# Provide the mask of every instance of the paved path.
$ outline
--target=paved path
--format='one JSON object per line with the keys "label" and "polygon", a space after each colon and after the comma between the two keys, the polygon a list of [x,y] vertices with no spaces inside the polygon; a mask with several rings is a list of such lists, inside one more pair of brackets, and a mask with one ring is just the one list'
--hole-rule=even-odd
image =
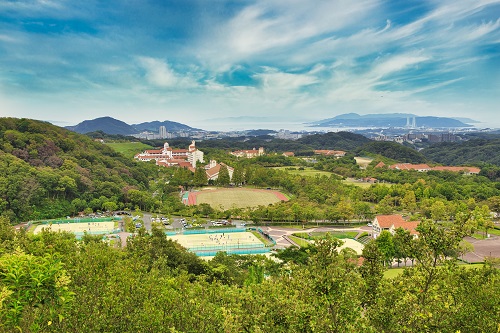
{"label": "paved path", "polygon": [[295,244],[286,237],[294,233],[303,232],[307,233],[309,232],[348,231],[356,231],[361,232],[371,230],[371,227],[348,228],[330,227],[322,227],[302,229],[291,228],[275,226],[262,226],[261,229],[269,234],[276,242],[276,248],[285,248]]}
{"label": "paved path", "polygon": [[466,237],[465,240],[473,245],[474,249],[473,251],[468,253],[463,256],[463,259],[470,263],[477,262],[483,262],[485,258],[489,257],[493,257],[500,258],[500,236],[493,236],[487,239],[480,240],[470,237]]}

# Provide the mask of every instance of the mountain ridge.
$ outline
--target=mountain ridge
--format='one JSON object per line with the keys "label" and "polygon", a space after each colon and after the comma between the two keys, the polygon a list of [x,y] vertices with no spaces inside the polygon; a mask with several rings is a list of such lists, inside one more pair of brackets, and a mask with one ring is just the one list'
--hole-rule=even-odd
{"label": "mountain ridge", "polygon": [[120,120],[107,116],[89,120],[85,120],[78,124],[73,126],[64,126],[68,130],[82,134],[93,132],[101,131],[107,134],[133,135],[145,131],[158,131],[160,126],[165,126],[169,132],[176,131],[196,131],[200,129],[193,128],[187,125],[180,123],[166,120],[162,122],[160,121],[153,121],[130,125]]}
{"label": "mountain ridge", "polygon": [[471,125],[463,122],[455,118],[428,116],[419,116],[412,114],[402,113],[374,114],[360,115],[356,113],[348,113],[329,118],[323,119],[310,124],[311,127],[407,127],[408,123],[412,124],[415,118],[415,127],[446,128],[451,128],[474,127]]}

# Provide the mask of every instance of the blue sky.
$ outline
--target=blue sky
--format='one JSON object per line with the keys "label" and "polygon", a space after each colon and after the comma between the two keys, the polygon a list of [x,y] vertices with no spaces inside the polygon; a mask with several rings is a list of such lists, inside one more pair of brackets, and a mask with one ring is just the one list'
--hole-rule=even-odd
{"label": "blue sky", "polygon": [[[262,128],[286,128],[289,124],[328,118],[352,111],[360,114],[401,112],[427,116],[469,117],[500,128],[500,0],[407,0],[401,1],[355,0],[237,0],[108,1],[86,0],[2,0],[0,4],[0,115],[47,120],[59,125],[73,125],[85,120],[109,115],[130,124],[156,120],[172,120],[207,129],[227,129],[246,128],[245,121],[256,123],[262,120]],[[248,117],[230,124],[217,120],[223,117]]]}

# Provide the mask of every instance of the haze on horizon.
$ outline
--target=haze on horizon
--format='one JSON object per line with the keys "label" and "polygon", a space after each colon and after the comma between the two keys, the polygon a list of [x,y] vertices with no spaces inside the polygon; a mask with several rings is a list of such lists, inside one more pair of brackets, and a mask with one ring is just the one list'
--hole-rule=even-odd
{"label": "haze on horizon", "polygon": [[299,123],[328,118],[345,113],[412,113],[423,116],[466,117],[486,123],[490,127],[500,127],[500,0],[459,0],[421,1],[343,0],[315,2],[314,6],[307,0],[128,1],[17,0],[0,2],[0,116],[24,117],[50,121],[60,125],[74,125],[84,120],[110,116],[130,124],[156,120],[172,120],[200,128],[217,129],[217,122],[207,120],[224,117],[253,116],[285,123]]}

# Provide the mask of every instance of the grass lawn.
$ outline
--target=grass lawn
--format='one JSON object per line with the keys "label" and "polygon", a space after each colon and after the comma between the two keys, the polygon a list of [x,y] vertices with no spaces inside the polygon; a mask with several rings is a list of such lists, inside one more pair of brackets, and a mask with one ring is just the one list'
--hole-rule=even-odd
{"label": "grass lawn", "polygon": [[355,157],[355,159],[358,165],[362,168],[366,168],[373,160],[373,158],[365,157]]}
{"label": "grass lawn", "polygon": [[291,235],[290,235],[287,237],[301,247],[306,247],[310,245],[310,243],[306,240],[302,238]]}
{"label": "grass lawn", "polygon": [[266,206],[281,201],[275,194],[276,191],[258,191],[242,189],[223,189],[225,190],[207,191],[202,191],[197,193],[196,198],[196,204],[206,203],[215,208],[222,206],[223,209],[255,207],[261,205]]}
{"label": "grass lawn", "polygon": [[[405,268],[406,267],[401,267],[397,268],[391,268],[385,271],[384,274],[384,278],[388,279],[397,277],[402,274]],[[465,268],[466,269],[478,269],[483,267],[485,265],[481,264],[467,264],[463,263],[465,264],[459,264],[460,266]]]}
{"label": "grass lawn", "polygon": [[258,231],[254,230],[249,230],[249,232],[250,232],[255,236],[263,243],[266,245],[264,246],[272,246],[273,244],[272,242],[260,234]]}
{"label": "grass lawn", "polygon": [[[299,170],[299,167],[273,167],[273,169],[283,170],[288,172],[288,173],[296,175],[309,176],[313,176],[313,177],[317,175],[321,176],[324,175],[328,177],[335,174],[331,172],[326,171],[316,170],[310,167],[305,167],[304,170]],[[295,168],[292,171],[291,168]]]}
{"label": "grass lawn", "polygon": [[111,147],[114,150],[120,153],[129,158],[134,158],[135,154],[140,153],[147,149],[151,149],[154,148],[150,146],[139,142],[126,142],[124,143],[107,143],[107,145]]}
{"label": "grass lawn", "polygon": [[[480,240],[486,239],[484,230],[478,230],[471,236],[474,238]],[[496,236],[500,236],[500,231],[499,229],[495,229],[492,228],[488,229],[488,234]]]}
{"label": "grass lawn", "polygon": [[301,238],[308,239],[320,239],[325,238],[327,234],[329,234],[334,237],[337,238],[342,239],[349,238],[354,239],[354,237],[359,233],[356,231],[349,231],[345,232],[312,232],[308,234],[309,233],[295,233],[294,235]]}

